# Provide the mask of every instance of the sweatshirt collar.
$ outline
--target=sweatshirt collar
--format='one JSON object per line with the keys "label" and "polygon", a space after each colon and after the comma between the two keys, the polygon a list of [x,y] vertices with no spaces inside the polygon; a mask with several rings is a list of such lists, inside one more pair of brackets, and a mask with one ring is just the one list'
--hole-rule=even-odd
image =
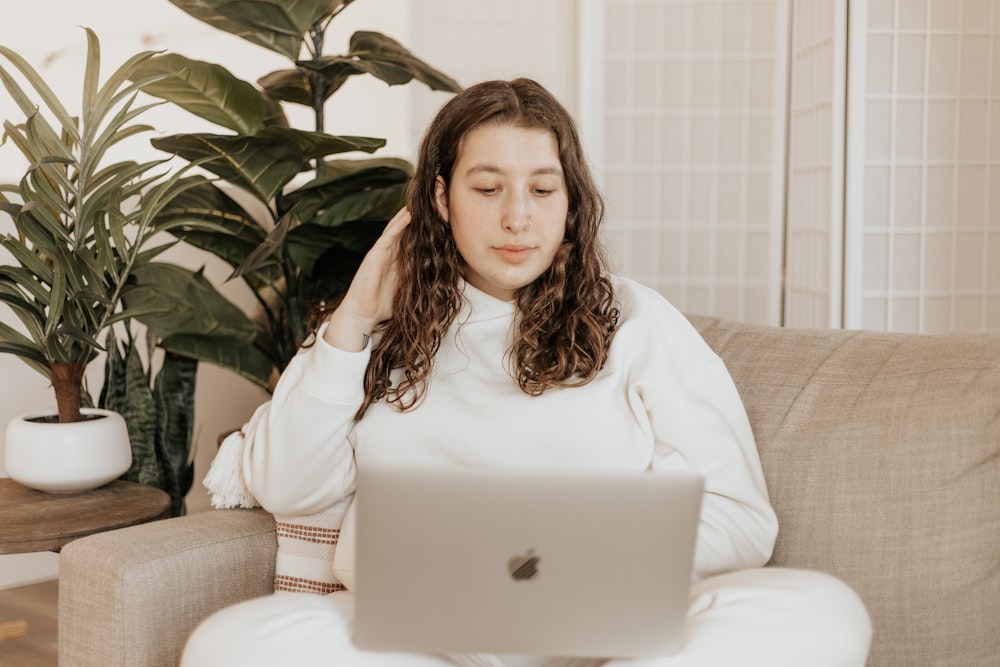
{"label": "sweatshirt collar", "polygon": [[516,303],[512,301],[504,301],[496,298],[482,291],[463,280],[461,286],[465,303],[463,310],[467,311],[468,321],[478,321],[513,316],[516,310]]}

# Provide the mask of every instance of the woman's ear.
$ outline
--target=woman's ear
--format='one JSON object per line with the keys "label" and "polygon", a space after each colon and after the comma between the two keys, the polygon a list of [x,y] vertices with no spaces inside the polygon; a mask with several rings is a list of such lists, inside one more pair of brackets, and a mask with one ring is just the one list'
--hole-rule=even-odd
{"label": "woman's ear", "polygon": [[449,222],[447,185],[442,176],[438,175],[436,179],[435,188],[435,201],[438,213],[445,222]]}

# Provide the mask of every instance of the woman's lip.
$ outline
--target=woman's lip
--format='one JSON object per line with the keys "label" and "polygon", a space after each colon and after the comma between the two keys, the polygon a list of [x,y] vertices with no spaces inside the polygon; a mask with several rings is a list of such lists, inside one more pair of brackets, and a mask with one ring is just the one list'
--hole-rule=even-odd
{"label": "woman's lip", "polygon": [[495,250],[505,258],[514,261],[520,260],[526,257],[533,248],[529,246],[513,245],[504,245],[495,247]]}

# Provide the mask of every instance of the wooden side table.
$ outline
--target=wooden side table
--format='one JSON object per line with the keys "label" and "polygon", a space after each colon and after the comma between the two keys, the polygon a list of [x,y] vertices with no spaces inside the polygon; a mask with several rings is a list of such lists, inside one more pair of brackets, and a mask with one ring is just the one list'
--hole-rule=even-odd
{"label": "wooden side table", "polygon": [[[0,478],[0,554],[10,554],[49,551],[58,552],[69,541],[87,535],[169,517],[171,512],[171,500],[168,494],[160,489],[132,482],[118,480],[94,490],[64,494],[52,494],[30,489],[8,478]],[[25,620],[18,619],[13,621],[0,621],[0,641],[16,638],[28,632]]]}
{"label": "wooden side table", "polygon": [[160,489],[132,482],[118,480],[94,490],[65,494],[51,494],[30,489],[8,478],[0,478],[0,554],[7,554],[49,551],[57,552],[67,543],[82,536],[170,517],[171,496]]}

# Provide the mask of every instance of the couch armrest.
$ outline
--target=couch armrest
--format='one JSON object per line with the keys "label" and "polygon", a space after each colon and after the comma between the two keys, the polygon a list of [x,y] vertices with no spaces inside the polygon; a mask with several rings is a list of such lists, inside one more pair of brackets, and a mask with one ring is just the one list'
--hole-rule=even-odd
{"label": "couch armrest", "polygon": [[177,666],[186,637],[202,619],[224,606],[272,592],[276,550],[275,525],[272,516],[261,510],[216,510],[94,535],[68,543],[61,552],[58,603],[58,653],[60,665],[79,667],[110,667]]}

